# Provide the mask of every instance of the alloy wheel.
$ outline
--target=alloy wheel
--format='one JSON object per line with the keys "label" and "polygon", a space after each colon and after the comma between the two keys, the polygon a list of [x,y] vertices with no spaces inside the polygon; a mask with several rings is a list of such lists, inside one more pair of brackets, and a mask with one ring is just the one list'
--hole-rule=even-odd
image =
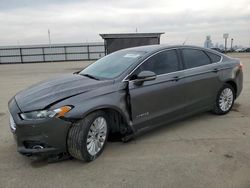
{"label": "alloy wheel", "polygon": [[107,122],[105,118],[103,117],[97,117],[93,122],[90,127],[89,130],[87,137],[87,149],[90,155],[94,156],[95,155],[102,149],[106,140],[107,134]]}
{"label": "alloy wheel", "polygon": [[232,106],[234,97],[233,92],[230,88],[226,88],[223,90],[222,91],[219,98],[219,105],[220,109],[224,112],[228,111],[231,107]]}

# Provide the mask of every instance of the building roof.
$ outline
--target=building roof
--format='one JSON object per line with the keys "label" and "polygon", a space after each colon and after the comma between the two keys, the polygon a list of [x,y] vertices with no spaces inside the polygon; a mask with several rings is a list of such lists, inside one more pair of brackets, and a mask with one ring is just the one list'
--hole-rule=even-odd
{"label": "building roof", "polygon": [[161,34],[164,34],[164,32],[160,32],[162,33],[128,33],[112,34],[100,34],[100,36],[104,39],[119,38],[137,38],[141,37],[146,38],[152,38],[157,37],[159,38]]}

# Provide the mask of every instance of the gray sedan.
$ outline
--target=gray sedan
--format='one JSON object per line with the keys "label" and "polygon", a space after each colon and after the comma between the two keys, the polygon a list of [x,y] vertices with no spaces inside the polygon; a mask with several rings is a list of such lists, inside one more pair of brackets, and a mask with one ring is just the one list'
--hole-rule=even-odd
{"label": "gray sedan", "polygon": [[228,113],[231,109],[235,100],[241,94],[243,78],[242,65],[238,59],[234,59],[215,51],[193,46],[171,46],[154,45],[126,49],[115,52],[100,59],[79,72],[63,75],[53,79],[45,81],[30,87],[18,93],[9,101],[10,121],[10,127],[16,139],[18,152],[27,156],[33,155],[55,157],[72,156],[81,160],[92,161],[102,153],[108,139],[117,136],[124,141],[128,141],[139,133],[161,125],[205,111],[211,111],[216,114],[221,115]]}

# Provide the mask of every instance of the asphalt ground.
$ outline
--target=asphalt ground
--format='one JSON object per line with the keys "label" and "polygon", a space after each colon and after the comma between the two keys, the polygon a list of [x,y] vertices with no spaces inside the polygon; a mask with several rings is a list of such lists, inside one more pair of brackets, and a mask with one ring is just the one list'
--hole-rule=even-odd
{"label": "asphalt ground", "polygon": [[237,100],[233,109],[230,113],[224,116],[217,116],[210,113],[202,113],[178,122],[163,126],[138,137],[129,143],[113,142],[108,143],[102,155],[92,163],[86,163],[76,160],[67,160],[55,163],[48,163],[44,161],[35,161],[21,155],[16,152],[16,146],[9,127],[7,104],[8,100],[17,92],[29,86],[42,80],[51,78],[60,74],[73,72],[79,70],[91,62],[67,62],[5,65],[0,65],[0,188],[39,187],[74,187],[100,187],[104,188],[117,187],[139,187],[198,188],[210,187],[213,188],[250,188],[250,53],[239,53],[229,55],[240,58],[244,65],[244,88],[242,93]]}

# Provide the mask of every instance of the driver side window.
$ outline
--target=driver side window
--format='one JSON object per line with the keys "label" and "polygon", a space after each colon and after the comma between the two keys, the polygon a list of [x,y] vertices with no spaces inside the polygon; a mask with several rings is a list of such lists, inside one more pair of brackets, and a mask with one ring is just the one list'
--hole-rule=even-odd
{"label": "driver side window", "polygon": [[169,50],[158,53],[147,60],[141,65],[140,65],[134,73],[133,75],[138,75],[140,72],[145,71],[151,71],[158,75],[174,72],[179,70],[179,64],[178,57],[176,51],[177,50]]}

